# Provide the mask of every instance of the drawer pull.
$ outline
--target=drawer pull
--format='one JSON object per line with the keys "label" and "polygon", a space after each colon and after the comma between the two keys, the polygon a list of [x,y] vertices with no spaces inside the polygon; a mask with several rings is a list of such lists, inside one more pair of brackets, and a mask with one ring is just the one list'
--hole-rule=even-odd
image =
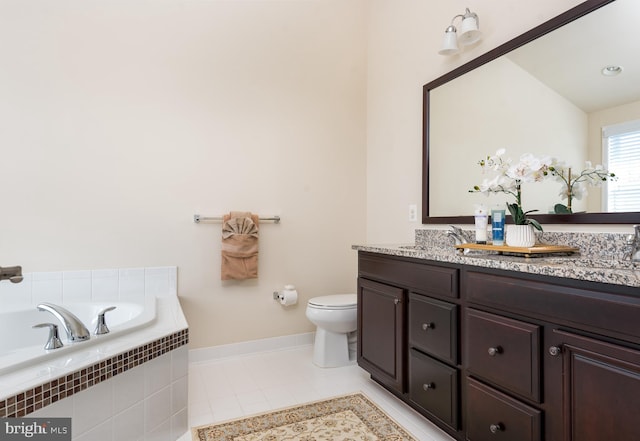
{"label": "drawer pull", "polygon": [[423,390],[426,391],[430,390],[435,389],[435,384],[433,383],[427,383],[423,384]]}
{"label": "drawer pull", "polygon": [[550,348],[549,346],[548,353],[552,356],[557,356],[561,354],[562,350],[561,346],[551,346]]}
{"label": "drawer pull", "polygon": [[423,325],[422,323],[422,328],[425,332],[426,331],[430,329],[434,329],[435,327],[434,323],[425,323]]}
{"label": "drawer pull", "polygon": [[499,423],[495,424],[491,424],[489,428],[491,432],[491,433],[496,434],[496,433],[504,431],[504,427],[502,423]]}
{"label": "drawer pull", "polygon": [[400,303],[400,299],[396,298],[394,298],[394,304],[397,305]]}
{"label": "drawer pull", "polygon": [[495,346],[497,347],[491,347],[488,349],[488,353],[490,356],[494,356],[502,353],[503,351],[501,347],[499,346]]}

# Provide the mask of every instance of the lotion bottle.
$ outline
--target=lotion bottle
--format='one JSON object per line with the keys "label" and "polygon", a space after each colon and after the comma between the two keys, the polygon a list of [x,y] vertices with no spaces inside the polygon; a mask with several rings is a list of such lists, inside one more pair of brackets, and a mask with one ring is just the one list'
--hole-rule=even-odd
{"label": "lotion bottle", "polygon": [[477,244],[487,244],[487,239],[488,213],[486,207],[482,204],[477,204],[475,210],[475,236]]}
{"label": "lotion bottle", "polygon": [[501,246],[504,245],[505,216],[505,210],[497,207],[492,210],[491,214],[492,224],[492,241],[493,245]]}

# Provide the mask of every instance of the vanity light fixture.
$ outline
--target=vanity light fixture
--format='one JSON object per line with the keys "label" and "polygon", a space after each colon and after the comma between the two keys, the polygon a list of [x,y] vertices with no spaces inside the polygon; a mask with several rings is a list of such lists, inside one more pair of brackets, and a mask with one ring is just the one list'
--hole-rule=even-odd
{"label": "vanity light fixture", "polygon": [[620,74],[623,70],[622,66],[614,65],[610,65],[603,67],[601,71],[602,75],[607,76],[615,76]]}
{"label": "vanity light fixture", "polygon": [[[442,55],[453,55],[459,52],[458,41],[462,46],[467,46],[478,42],[481,38],[481,33],[479,30],[479,19],[476,13],[471,12],[467,7],[465,13],[454,16],[450,24],[446,29],[442,46],[438,53]],[[457,18],[461,18],[460,34],[458,37],[456,27],[454,26],[454,22]]]}

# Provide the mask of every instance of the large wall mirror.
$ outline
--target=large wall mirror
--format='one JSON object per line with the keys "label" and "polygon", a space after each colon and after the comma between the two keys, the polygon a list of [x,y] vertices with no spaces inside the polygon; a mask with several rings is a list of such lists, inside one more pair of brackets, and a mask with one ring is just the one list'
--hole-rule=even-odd
{"label": "large wall mirror", "polygon": [[[483,176],[478,161],[500,149],[506,149],[505,156],[517,160],[524,153],[554,157],[571,166],[575,173],[584,169],[586,160],[594,164],[608,164],[603,149],[602,129],[625,123],[640,122],[640,28],[636,25],[640,14],[640,0],[588,0],[568,11],[429,83],[424,86],[423,179],[423,223],[471,223],[475,204],[502,205],[511,199],[504,195],[486,196],[468,191],[483,180]],[[535,217],[542,223],[568,224],[577,223],[640,223],[640,211],[610,211],[606,203],[606,187],[587,187],[589,194],[574,202],[573,214],[554,214],[554,205],[562,202],[560,183],[550,178],[541,183],[523,185],[523,206],[525,210],[539,210]],[[613,65],[622,67],[622,73],[614,76],[602,75],[602,68]],[[640,189],[640,170],[630,176],[618,176],[624,183],[635,182]]]}

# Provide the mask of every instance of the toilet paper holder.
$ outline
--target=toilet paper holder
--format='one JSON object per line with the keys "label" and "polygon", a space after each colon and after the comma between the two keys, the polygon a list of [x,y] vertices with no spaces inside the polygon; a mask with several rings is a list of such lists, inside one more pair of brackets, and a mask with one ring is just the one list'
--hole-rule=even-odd
{"label": "toilet paper holder", "polygon": [[288,306],[297,303],[298,294],[294,285],[284,285],[284,291],[273,291],[273,299],[278,301],[285,306]]}

